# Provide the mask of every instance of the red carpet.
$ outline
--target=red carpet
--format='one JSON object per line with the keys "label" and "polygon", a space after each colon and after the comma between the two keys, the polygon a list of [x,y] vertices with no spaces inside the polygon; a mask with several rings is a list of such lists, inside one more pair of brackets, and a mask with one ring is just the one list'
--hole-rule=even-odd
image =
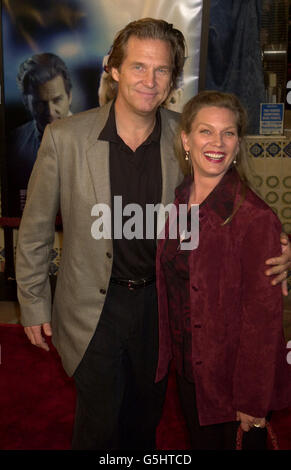
{"label": "red carpet", "polygon": [[[75,401],[75,392],[72,379],[68,378],[63,370],[58,355],[52,346],[51,352],[47,353],[30,345],[20,325],[2,325],[0,327],[1,362],[0,367],[0,450],[65,450],[70,449]],[[162,450],[189,449],[187,435],[176,394],[174,374],[170,376],[163,417],[158,429],[157,438],[158,449]],[[291,409],[273,413],[272,424],[278,438],[280,449],[291,450]]]}

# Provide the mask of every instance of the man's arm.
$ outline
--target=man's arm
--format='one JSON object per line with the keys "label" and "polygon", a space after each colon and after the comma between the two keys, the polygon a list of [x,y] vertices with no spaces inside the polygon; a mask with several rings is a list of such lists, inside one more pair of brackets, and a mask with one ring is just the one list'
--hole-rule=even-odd
{"label": "man's arm", "polygon": [[266,276],[272,276],[276,275],[271,282],[272,285],[276,285],[282,281],[282,289],[283,295],[288,296],[287,280],[288,272],[291,268],[291,247],[290,240],[286,234],[282,233],[280,237],[281,246],[282,250],[282,255],[278,257],[268,259],[266,262],[267,265],[274,266],[266,271]]}
{"label": "man's arm", "polygon": [[56,215],[59,208],[59,175],[57,155],[54,142],[51,135],[50,129],[47,129],[43,137],[36,162],[34,166],[28,186],[28,191],[26,203],[19,230],[16,257],[16,275],[18,295],[21,311],[21,323],[26,328],[25,332],[33,344],[44,346],[41,329],[48,335],[50,330],[48,326],[51,320],[51,292],[49,278],[49,267],[51,259],[51,252],[55,235],[55,225]]}

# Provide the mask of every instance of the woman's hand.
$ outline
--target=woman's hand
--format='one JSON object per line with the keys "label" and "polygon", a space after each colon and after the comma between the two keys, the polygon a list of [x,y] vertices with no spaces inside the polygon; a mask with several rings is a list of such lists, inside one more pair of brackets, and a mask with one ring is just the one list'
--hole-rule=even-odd
{"label": "woman's hand", "polygon": [[253,427],[257,427],[264,428],[266,424],[266,422],[265,418],[257,418],[239,411],[237,413],[237,421],[240,421],[242,429],[247,432]]}

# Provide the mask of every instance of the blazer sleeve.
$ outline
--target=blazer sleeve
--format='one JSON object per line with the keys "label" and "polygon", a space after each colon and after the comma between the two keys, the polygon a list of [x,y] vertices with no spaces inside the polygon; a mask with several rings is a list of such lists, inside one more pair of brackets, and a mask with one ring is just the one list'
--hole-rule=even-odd
{"label": "blazer sleeve", "polygon": [[60,191],[59,184],[59,172],[57,154],[54,141],[51,132],[50,126],[47,126],[29,182],[26,203],[19,229],[16,257],[16,274],[18,297],[21,309],[21,322],[25,327],[49,322],[51,318],[51,295],[49,275],[50,256],[54,241],[56,215],[58,211]]}
{"label": "blazer sleeve", "polygon": [[281,290],[281,285],[272,286],[270,277],[265,275],[266,268],[265,261],[272,256],[281,255],[280,240],[281,224],[271,210],[264,210],[258,217],[254,217],[247,230],[243,240],[241,258],[243,283],[242,288],[242,311],[240,336],[233,382],[233,405],[236,410],[258,417],[264,417],[270,409],[270,405],[274,386],[278,347],[283,336],[283,302]]}

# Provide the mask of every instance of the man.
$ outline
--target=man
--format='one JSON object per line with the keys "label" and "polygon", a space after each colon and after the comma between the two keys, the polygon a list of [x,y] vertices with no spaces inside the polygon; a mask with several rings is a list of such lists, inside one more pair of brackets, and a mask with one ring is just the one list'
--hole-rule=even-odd
{"label": "man", "polygon": [[[183,68],[185,49],[183,34],[167,22],[148,18],[130,23],[116,36],[108,62],[110,74],[118,85],[116,100],[103,106],[47,126],[29,185],[27,202],[21,223],[17,253],[17,275],[19,299],[25,331],[32,344],[47,350],[45,335],[53,335],[53,340],[60,354],[67,374],[74,376],[77,390],[77,405],[73,443],[73,449],[155,449],[155,430],[160,418],[165,394],[166,382],[154,383],[158,351],[157,304],[155,282],[155,239],[123,237],[117,220],[132,203],[139,204],[145,213],[146,205],[162,202],[164,206],[173,201],[174,191],[182,176],[176,162],[173,150],[173,141],[178,115],[160,106],[175,87]],[[47,264],[54,237],[54,220],[60,204],[63,224],[63,250],[52,314]],[[91,233],[95,203],[111,208],[114,237],[92,237]],[[278,261],[283,265],[275,268],[280,272],[286,268],[287,254]],[[116,208],[116,198],[122,198],[120,209]],[[123,217],[124,226],[129,218]]]}
{"label": "man", "polygon": [[10,193],[11,197],[10,204],[10,214],[17,216],[21,215],[25,202],[27,185],[37,154],[43,134],[46,125],[56,120],[67,116],[71,114],[70,107],[72,100],[72,85],[70,76],[66,66],[62,59],[56,55],[51,53],[40,53],[32,56],[20,64],[17,79],[18,85],[21,91],[24,104],[27,111],[33,119],[16,128],[12,133],[9,140],[9,155],[8,162]]}

